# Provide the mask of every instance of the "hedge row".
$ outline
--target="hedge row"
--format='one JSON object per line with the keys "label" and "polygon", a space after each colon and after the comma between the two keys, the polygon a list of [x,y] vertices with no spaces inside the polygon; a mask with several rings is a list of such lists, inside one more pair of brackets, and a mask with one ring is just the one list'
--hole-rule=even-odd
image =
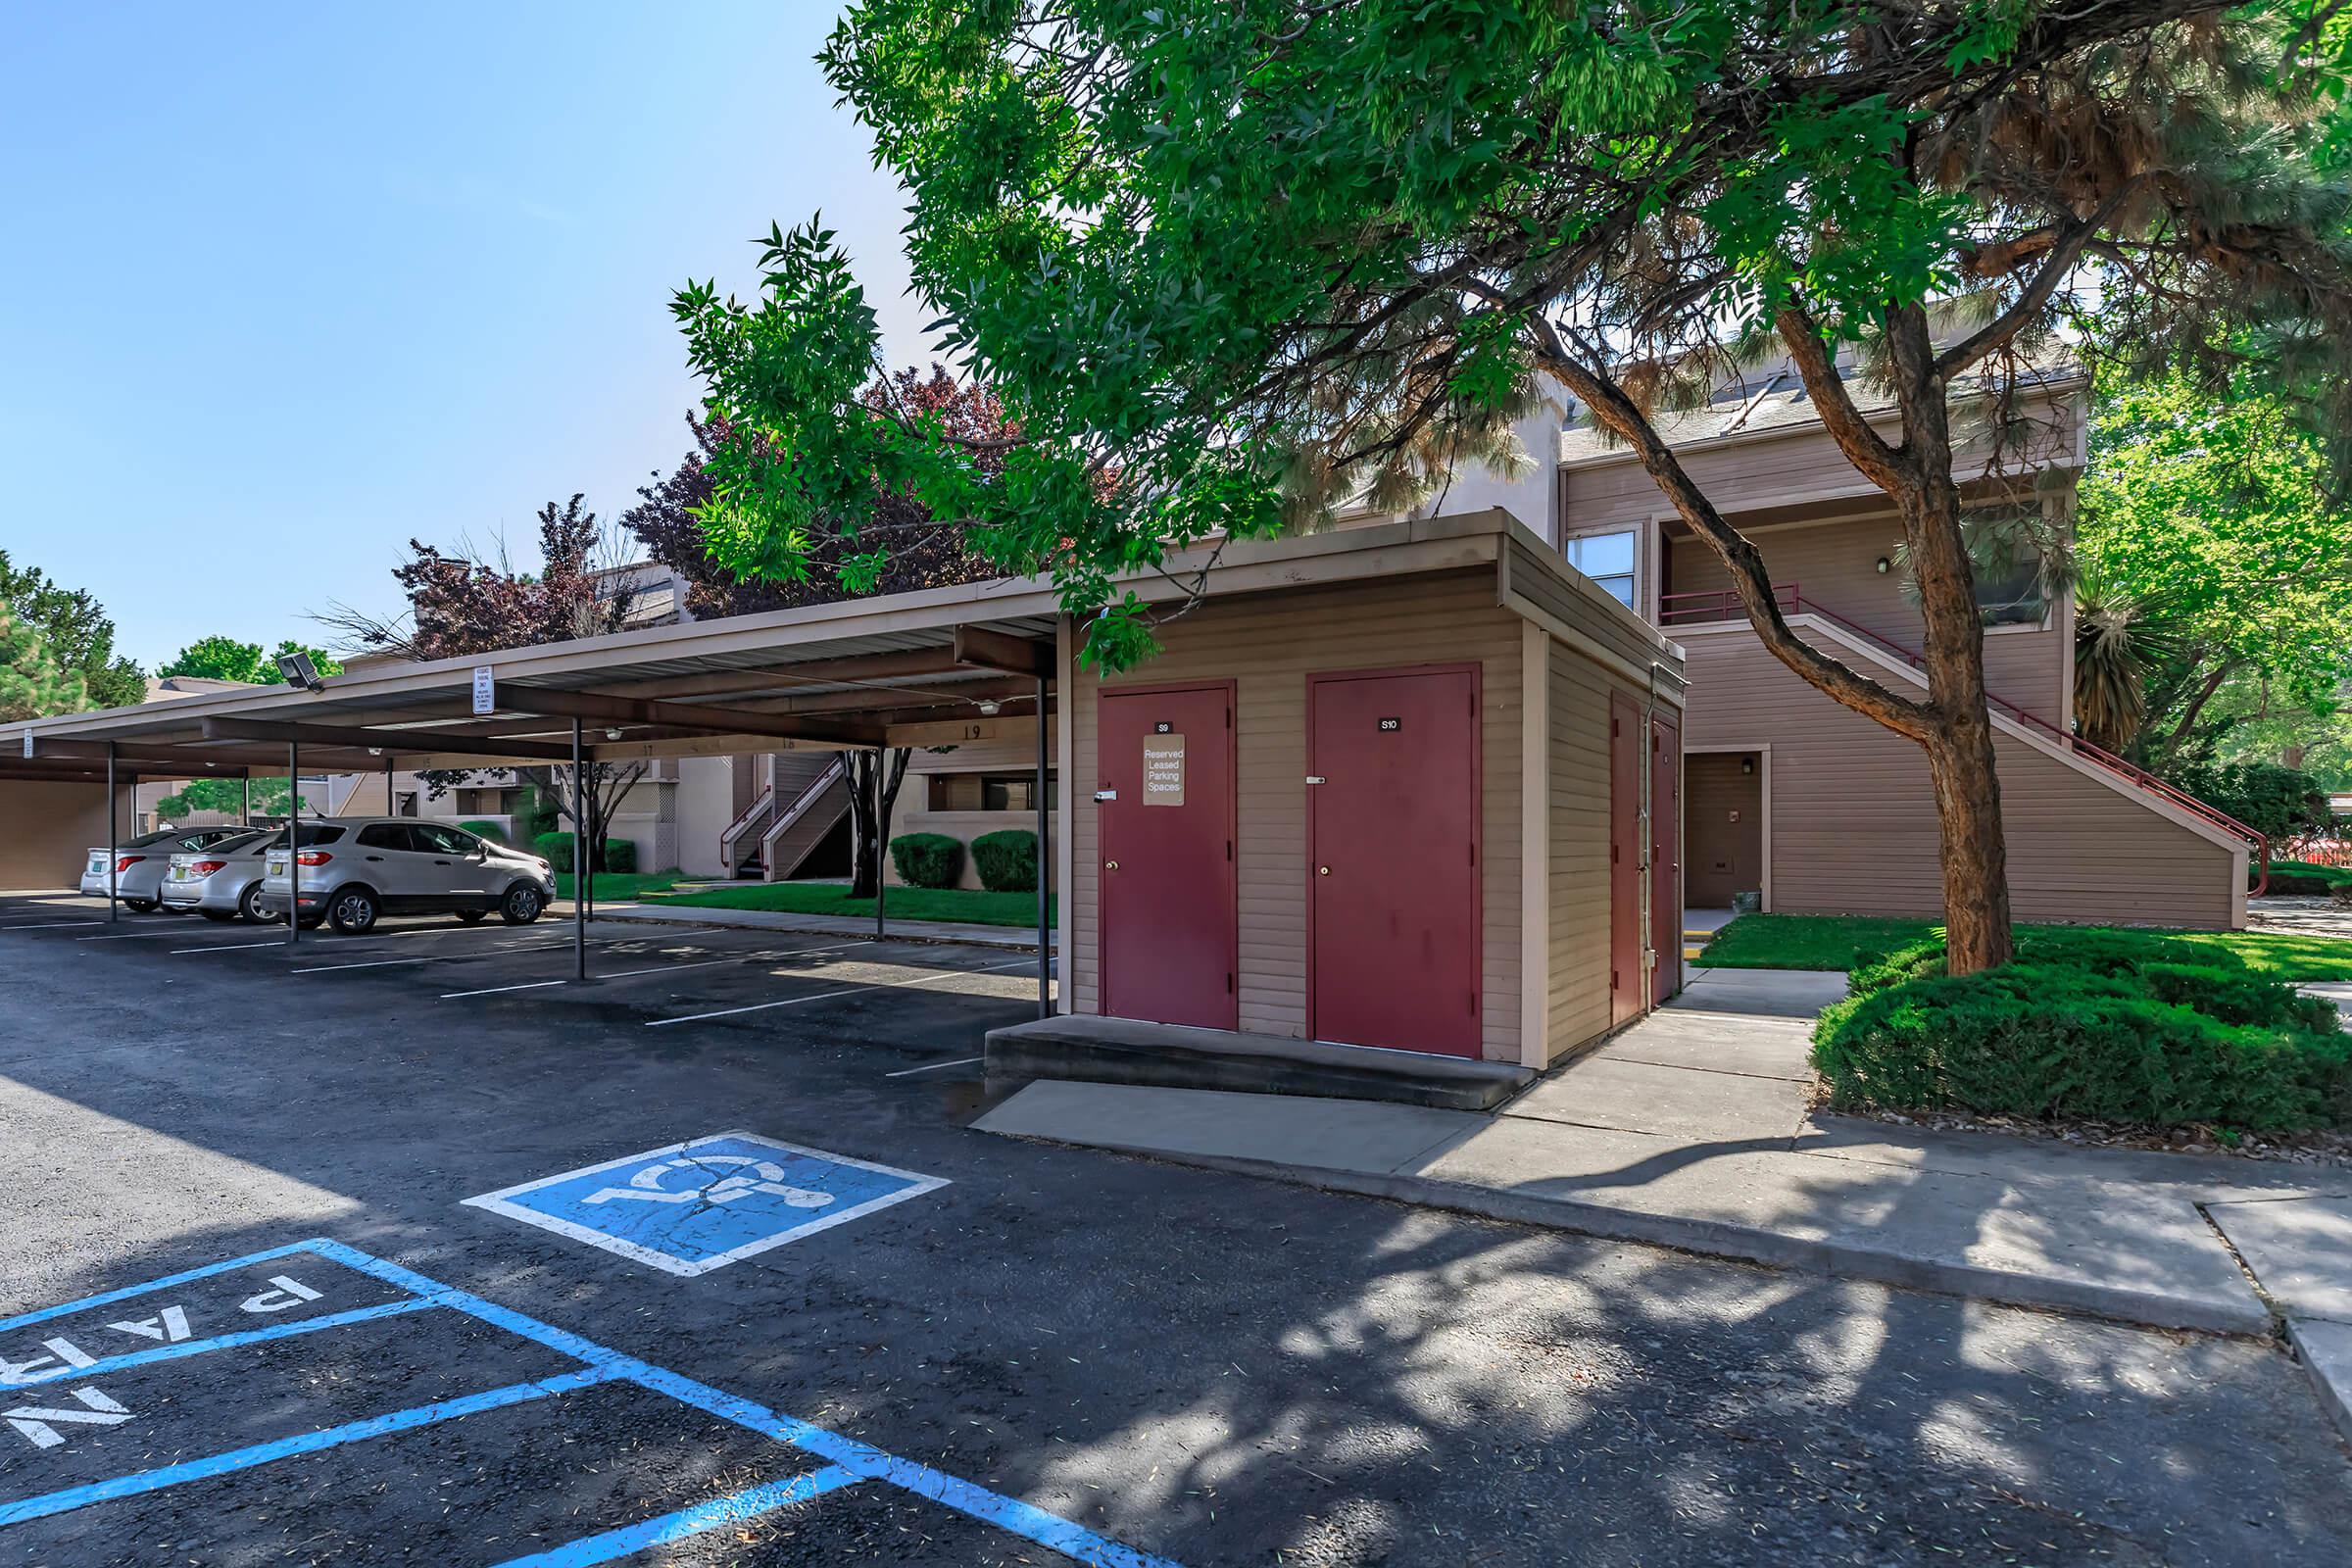
{"label": "hedge row", "polygon": [[2023,934],[2016,962],[1973,976],[1948,977],[1940,943],[1925,943],[1857,964],[1848,999],[1825,1010],[1816,1028],[1813,1057],[1838,1106],[1915,1111],[1940,1109],[2159,1126],[2213,1124],[2275,1132],[2352,1123],[2352,1035],[2340,1031],[2335,1005],[2250,972],[2228,951],[2157,936],[2049,931]]}

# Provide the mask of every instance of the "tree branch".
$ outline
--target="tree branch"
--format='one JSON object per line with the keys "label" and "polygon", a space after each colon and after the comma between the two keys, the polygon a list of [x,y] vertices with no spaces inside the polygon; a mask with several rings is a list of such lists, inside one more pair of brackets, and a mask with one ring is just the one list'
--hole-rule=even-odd
{"label": "tree branch", "polygon": [[1882,489],[1893,495],[1910,476],[1905,454],[1886,441],[1861,414],[1808,312],[1791,304],[1778,314],[1775,324],[1827,429],[1856,469]]}
{"label": "tree branch", "polygon": [[1765,647],[1788,668],[1838,702],[1924,746],[1936,730],[1939,716],[1933,706],[1900,696],[1820,652],[1795,634],[1782,614],[1761,551],[1721,516],[1648,419],[1621,389],[1570,353],[1549,322],[1537,318],[1539,364],[1568,386],[1599,421],[1630,446],[1684,519],[1716,551],[1730,573],[1734,588]]}

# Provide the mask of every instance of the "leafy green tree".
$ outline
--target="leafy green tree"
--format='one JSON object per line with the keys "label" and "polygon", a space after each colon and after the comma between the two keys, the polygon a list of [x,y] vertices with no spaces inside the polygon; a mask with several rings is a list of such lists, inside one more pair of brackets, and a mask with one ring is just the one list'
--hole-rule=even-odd
{"label": "leafy green tree", "polygon": [[[2289,707],[2325,714],[2352,666],[2352,510],[2331,487],[2329,466],[2319,443],[2296,425],[2293,409],[2256,386],[2235,386],[2217,399],[2179,373],[2103,388],[2093,414],[2088,469],[2081,486],[2076,552],[2099,592],[2083,596],[2085,632],[2105,637],[2121,621],[2145,694],[2137,747],[2160,772],[2175,760],[2207,749],[2190,743],[2220,713],[2213,702],[2234,680],[2276,692]],[[2121,617],[2111,613],[2120,600],[2131,607]]]}
{"label": "leafy green tree", "polygon": [[291,639],[281,640],[274,650],[266,654],[262,645],[243,643],[222,635],[210,635],[186,647],[158,671],[159,676],[181,676],[219,679],[265,685],[284,684],[284,678],[274,662],[278,657],[297,652],[309,655],[322,677],[340,674],[343,666],[324,652]]}
{"label": "leafy green tree", "polygon": [[0,549],[0,607],[39,632],[62,669],[79,673],[87,690],[86,706],[99,709],[133,706],[145,699],[145,678],[137,663],[114,652],[115,625],[88,592],[62,588],[37,568],[14,566],[6,551]]}
{"label": "leafy green tree", "polygon": [[[917,411],[859,400],[879,365],[876,320],[845,258],[818,223],[768,235],[755,303],[690,283],[672,301],[712,416],[745,436],[712,455],[703,525],[713,559],[737,575],[796,580],[834,542],[832,572],[855,591],[878,578],[892,541],[874,526],[876,493],[907,493],[1008,569],[1052,570],[1098,664],[1129,665],[1152,649],[1151,613],[1111,577],[1211,534],[1254,536],[1312,521],[1351,496],[1430,495],[1462,457],[1492,454],[1514,416],[1564,387],[1580,416],[1634,450],[1679,517],[1720,555],[1765,647],[1805,679],[1924,749],[1938,802],[1950,967],[1965,973],[2008,958],[2011,939],[1999,793],[1954,453],[2013,461],[2034,436],[2019,387],[2050,360],[2062,322],[2097,314],[2137,363],[2175,362],[2209,391],[2246,366],[2334,441],[2352,429],[2352,256],[2345,188],[2313,172],[2313,92],[2339,87],[2344,68],[2270,10],[2222,11],[2199,0],[1004,0],[947,9],[929,0],[865,0],[850,9],[820,58],[912,201],[906,237],[915,290],[943,321],[943,344],[999,401],[1015,435],[976,444]],[[1686,468],[1654,416],[1705,401],[1731,368],[1771,358],[1789,364],[1842,453],[1899,513],[1925,622],[1928,694],[1888,688],[1820,652],[1786,625],[1760,554]]]}
{"label": "leafy green tree", "polygon": [[41,633],[31,624],[17,621],[5,611],[0,611],[0,722],[79,711],[87,705],[87,691],[79,671],[61,670]]}
{"label": "leafy green tree", "polygon": [[[181,790],[157,802],[157,812],[165,819],[176,819],[200,810],[235,815],[246,804],[245,780],[209,778],[188,781]],[[289,793],[284,777],[255,776],[250,781],[251,810],[257,815],[283,815]],[[306,808],[311,805],[305,796],[302,803]]]}

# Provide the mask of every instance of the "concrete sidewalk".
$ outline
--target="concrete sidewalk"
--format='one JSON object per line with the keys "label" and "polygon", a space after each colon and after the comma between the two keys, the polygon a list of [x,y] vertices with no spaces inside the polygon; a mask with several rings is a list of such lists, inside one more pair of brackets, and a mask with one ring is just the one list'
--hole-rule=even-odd
{"label": "concrete sidewalk", "polygon": [[2173,1328],[2269,1335],[2282,1314],[2352,1363],[2352,1170],[2069,1146],[2025,1139],[1946,1133],[1808,1111],[1813,1078],[1805,1059],[1812,1014],[1843,991],[1841,974],[1700,970],[1676,1002],[1490,1114],[1279,1097],[1056,1082],[1033,1083],[980,1119],[982,1129],[1276,1175],[1324,1187],[1778,1265]]}
{"label": "concrete sidewalk", "polygon": [[[874,934],[873,920],[774,911],[642,903],[597,904],[596,919],[656,924],[708,925],[867,938]],[[892,918],[887,924],[888,940],[943,943],[1034,953],[1038,946],[1034,929]]]}

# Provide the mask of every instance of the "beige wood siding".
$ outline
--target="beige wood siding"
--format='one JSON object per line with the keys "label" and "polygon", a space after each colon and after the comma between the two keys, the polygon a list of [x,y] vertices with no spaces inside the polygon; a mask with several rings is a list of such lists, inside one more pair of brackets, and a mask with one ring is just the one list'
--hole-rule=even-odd
{"label": "beige wood siding", "polygon": [[[1890,559],[1901,538],[1900,523],[1889,517],[1766,529],[1751,536],[1765,558],[1776,585],[1793,584],[1805,600],[1905,648],[1919,649],[1925,636],[1919,610],[1905,598],[1898,574],[1876,571],[1877,559]],[[1990,630],[1984,641],[1987,688],[1995,695],[2051,723],[2063,722],[2064,639],[2056,629]],[[1687,538],[1668,542],[1667,593],[1728,592],[1731,578],[1710,545]]]}
{"label": "beige wood siding", "polygon": [[[1237,864],[1240,908],[1239,1021],[1241,1029],[1301,1039],[1306,1033],[1305,680],[1309,673],[1476,662],[1482,666],[1482,1054],[1490,1059],[1518,1060],[1519,1014],[1521,620],[1497,608],[1492,570],[1442,574],[1211,601],[1161,628],[1161,652],[1122,679],[1140,685],[1232,679],[1236,680]],[[1100,843],[1092,793],[1097,786],[1097,696],[1104,682],[1082,670],[1071,681],[1073,1008],[1081,1014],[1100,1010]]]}
{"label": "beige wood siding", "polygon": [[1580,632],[1640,670],[1668,658],[1650,625],[1568,566],[1557,553],[1513,536],[1509,541],[1509,588],[1538,612]]}
{"label": "beige wood siding", "polygon": [[[1691,635],[1686,642],[1691,687],[1686,745],[1695,749],[1772,747],[1771,866],[1776,911],[1931,916],[1941,910],[1937,822],[1925,758],[1915,746],[1816,691],[1762,651],[1751,631]],[[2014,910],[2026,919],[2227,927],[2232,920],[2234,885],[2231,852],[2013,736],[1996,739]]]}
{"label": "beige wood siding", "polygon": [[1547,1057],[1553,1060],[1605,1032],[1610,1027],[1609,693],[1618,688],[1643,700],[1643,692],[1555,640],[1550,651],[1548,688],[1548,883],[1549,891]]}

